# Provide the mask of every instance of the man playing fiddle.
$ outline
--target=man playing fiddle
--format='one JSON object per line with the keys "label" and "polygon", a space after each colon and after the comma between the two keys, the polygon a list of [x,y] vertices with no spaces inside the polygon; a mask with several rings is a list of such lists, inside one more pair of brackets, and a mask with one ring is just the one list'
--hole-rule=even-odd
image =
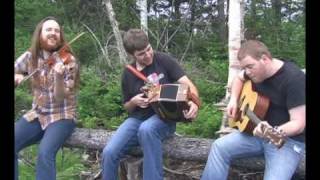
{"label": "man playing fiddle", "polygon": [[57,21],[54,17],[46,17],[37,25],[32,38],[30,49],[23,53],[15,62],[15,86],[17,86],[25,80],[25,78],[32,74],[30,79],[31,83],[33,98],[32,109],[23,115],[15,124],[15,180],[18,180],[18,155],[19,151],[28,146],[39,142],[37,162],[36,165],[36,180],[52,180],[56,179],[56,171],[55,160],[58,149],[63,145],[65,141],[71,134],[75,128],[76,112],[76,94],[79,84],[79,67],[77,62],[71,51],[66,51],[68,47],[65,41],[62,29]]}

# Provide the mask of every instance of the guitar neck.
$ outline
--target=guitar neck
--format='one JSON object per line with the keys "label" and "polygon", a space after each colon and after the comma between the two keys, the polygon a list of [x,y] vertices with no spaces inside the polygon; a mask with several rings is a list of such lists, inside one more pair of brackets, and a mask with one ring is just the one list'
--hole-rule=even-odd
{"label": "guitar neck", "polygon": [[[284,137],[284,135],[272,128],[263,127],[265,128],[263,129],[267,128],[265,134],[265,138],[269,139],[277,148],[281,148],[285,142]],[[246,109],[246,115],[250,118],[251,122],[255,123],[256,125],[262,121],[261,119],[257,117],[255,113],[249,109]]]}
{"label": "guitar neck", "polygon": [[246,110],[246,114],[250,119],[253,123],[257,125],[258,124],[262,121],[258,116],[257,118],[257,115],[252,111],[248,108]]}

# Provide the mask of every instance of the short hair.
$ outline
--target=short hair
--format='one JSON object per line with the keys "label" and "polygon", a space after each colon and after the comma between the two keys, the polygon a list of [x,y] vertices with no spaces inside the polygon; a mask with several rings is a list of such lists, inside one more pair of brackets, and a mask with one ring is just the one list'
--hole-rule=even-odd
{"label": "short hair", "polygon": [[125,49],[128,53],[134,55],[132,54],[136,51],[142,50],[149,44],[149,40],[147,35],[143,30],[139,29],[129,29],[128,31],[124,33],[123,38],[123,44]]}
{"label": "short hair", "polygon": [[266,45],[261,42],[257,40],[249,40],[245,42],[241,45],[241,46],[238,52],[238,56],[237,54],[238,60],[241,60],[247,56],[249,56],[248,55],[257,60],[261,58],[262,55],[265,55],[271,59],[272,59],[272,56]]}

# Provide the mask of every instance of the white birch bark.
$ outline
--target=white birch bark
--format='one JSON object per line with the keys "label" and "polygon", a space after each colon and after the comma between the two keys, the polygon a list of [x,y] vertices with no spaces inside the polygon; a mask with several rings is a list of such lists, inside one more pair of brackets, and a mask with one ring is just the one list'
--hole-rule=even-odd
{"label": "white birch bark", "polygon": [[[226,88],[226,94],[224,100],[223,100],[215,105],[218,106],[223,107],[222,110],[226,107],[230,97],[232,82],[234,78],[240,71],[240,67],[239,62],[237,58],[237,54],[239,49],[241,45],[241,39],[243,39],[243,0],[229,0],[228,25],[228,37],[229,61],[228,76],[228,80]],[[227,134],[235,130],[235,129],[231,128],[227,128],[228,126],[227,121],[228,123],[228,117],[226,111],[224,111],[220,128],[221,129],[215,133],[222,135]]]}
{"label": "white birch bark", "polygon": [[147,4],[147,0],[137,0],[137,4],[140,10],[140,16],[141,28],[148,36],[148,15]]}
{"label": "white birch bark", "polygon": [[229,60],[229,65],[228,78],[226,94],[226,99],[228,99],[230,95],[230,90],[232,83],[233,79],[240,70],[239,62],[237,58],[237,54],[239,49],[241,45],[241,39],[243,39],[243,0],[230,0],[229,3],[229,19],[228,23],[229,29],[228,34],[228,38]]}

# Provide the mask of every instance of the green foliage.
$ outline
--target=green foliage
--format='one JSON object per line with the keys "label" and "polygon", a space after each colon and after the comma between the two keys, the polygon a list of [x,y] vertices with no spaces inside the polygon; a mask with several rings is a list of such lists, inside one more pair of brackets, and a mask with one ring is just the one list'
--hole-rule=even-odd
{"label": "green foliage", "polygon": [[178,123],[177,126],[177,133],[181,134],[185,136],[198,137],[214,138],[216,137],[215,133],[220,127],[222,117],[222,113],[215,107],[211,104],[203,103],[203,104],[195,121],[190,123]]}
{"label": "green foliage", "polygon": [[23,53],[29,48],[31,44],[31,40],[32,32],[28,32],[24,30],[15,28],[15,59]]}
{"label": "green foliage", "polygon": [[[114,117],[121,116],[124,112],[122,107],[120,81],[119,76],[113,76],[109,75],[110,79],[108,79],[108,82],[104,82],[98,75],[97,77],[96,71],[92,68],[86,68],[82,69],[81,78],[81,85],[80,92],[78,97],[79,101],[78,108],[80,122],[80,126],[89,127],[93,128],[97,126],[104,127],[110,127],[109,122],[118,118]],[[114,122],[112,122],[112,126],[114,126]],[[115,122],[119,122],[119,120]]]}
{"label": "green foliage", "polygon": [[297,63],[300,68],[304,68],[305,66],[305,28],[303,24],[298,24],[290,22],[284,22],[283,24],[282,22],[282,27],[281,31],[285,32],[287,33],[281,33],[280,36],[280,40],[278,49],[276,49],[271,45],[269,46],[271,51],[274,52],[274,56],[277,57],[282,58],[293,61],[293,62]]}
{"label": "green foliage", "polygon": [[[116,13],[116,18],[119,23],[119,29],[122,30],[126,31],[127,30],[130,28],[139,28],[140,26],[140,21],[138,15],[139,11],[134,11],[137,9],[136,6],[136,0],[119,0],[115,1],[112,1],[113,8]],[[125,7],[127,8],[122,8]]]}
{"label": "green foliage", "polygon": [[[227,61],[228,59],[228,51],[227,46],[226,44],[222,44],[218,39],[215,34],[210,34],[212,35],[204,36],[198,35],[194,37],[195,40],[193,44],[193,50],[196,55],[197,53],[198,59],[199,57],[202,61],[201,65],[204,67],[206,67],[207,63],[207,61],[216,60]],[[209,39],[210,39],[210,41],[206,40]]]}
{"label": "green foliage", "polygon": [[21,29],[27,30],[27,31],[32,33],[37,23],[42,19],[47,16],[51,16],[60,17],[62,16],[63,12],[57,5],[58,4],[48,1],[44,1],[24,0],[15,0],[15,27]]}
{"label": "green foliage", "polygon": [[26,85],[24,85],[17,87],[15,90],[15,104],[14,102],[15,108],[15,119],[19,118],[23,113],[30,109],[31,109],[32,101],[33,98],[27,88]]}
{"label": "green foliage", "polygon": [[81,157],[81,151],[83,151],[84,150],[80,150],[64,148],[62,150],[58,151],[57,158],[57,179],[62,180],[78,180],[79,178],[79,172],[80,172],[86,169],[86,166],[85,168],[84,163]]}
{"label": "green foliage", "polygon": [[208,82],[204,79],[198,79],[196,84],[198,89],[200,98],[202,102],[211,103],[218,102],[224,97],[225,93],[225,91],[224,84],[212,83]]}
{"label": "green foliage", "polygon": [[[245,17],[244,22],[247,33],[257,37],[253,37],[259,39],[266,44],[269,49],[274,57],[279,58],[290,60],[298,64],[300,68],[304,68],[306,59],[305,58],[305,16],[302,8],[304,5],[303,1],[293,1],[291,2],[283,3],[282,6],[286,6],[286,8],[281,8],[287,12],[283,12],[281,12],[283,16],[279,19],[275,18],[274,13],[275,8],[269,8],[259,3],[256,4],[255,14],[249,9]],[[294,10],[289,8],[289,6],[298,8]],[[285,13],[287,13],[286,17]]]}
{"label": "green foliage", "polygon": [[[78,180],[79,178],[79,172],[83,170],[85,170],[81,156],[81,152],[82,150],[63,148],[58,151],[56,158],[57,176],[57,180]],[[37,157],[38,147],[38,145],[33,145],[25,149],[20,152],[21,155],[19,159],[19,179],[22,180],[28,180],[35,179],[35,169]]]}
{"label": "green foliage", "polygon": [[26,180],[35,179],[35,168],[37,149],[37,145],[33,145],[21,151],[20,154],[18,162],[19,162],[19,179],[22,180]]}
{"label": "green foliage", "polygon": [[184,63],[183,65],[186,72],[190,78],[194,83],[198,89],[201,100],[207,103],[218,102],[224,97],[225,93],[225,86],[227,82],[228,72],[228,62],[221,60],[211,60],[207,61],[205,66],[205,61],[200,61],[202,60],[197,61],[196,59],[192,59],[189,61]]}

